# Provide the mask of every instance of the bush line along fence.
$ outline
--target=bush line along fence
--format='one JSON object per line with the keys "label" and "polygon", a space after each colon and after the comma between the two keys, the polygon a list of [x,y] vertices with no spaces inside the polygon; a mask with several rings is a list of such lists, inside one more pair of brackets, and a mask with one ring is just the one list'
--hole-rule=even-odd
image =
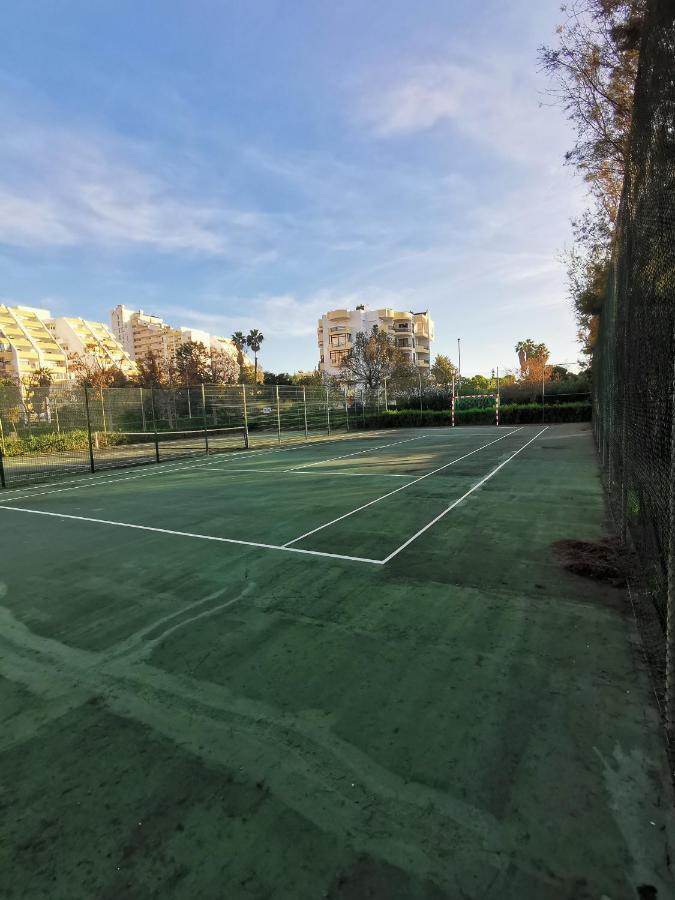
{"label": "bush line along fence", "polygon": [[72,471],[90,471],[159,461],[199,453],[217,452],[284,441],[296,441],[348,430],[427,425],[506,424],[583,420],[590,418],[590,403],[563,392],[546,403],[501,403],[498,394],[454,396],[450,387],[426,386],[421,391],[394,384],[378,391],[312,386],[239,385],[156,388],[128,387],[96,390],[69,383],[61,383],[31,390],[29,396],[12,386],[0,386],[0,481],[4,488],[47,479]]}
{"label": "bush line along fence", "polygon": [[624,538],[633,546],[639,564],[639,584],[632,594],[671,744],[675,748],[675,6],[671,0],[650,0],[643,28],[627,166],[606,293],[603,304],[594,363],[594,430],[613,513]]}

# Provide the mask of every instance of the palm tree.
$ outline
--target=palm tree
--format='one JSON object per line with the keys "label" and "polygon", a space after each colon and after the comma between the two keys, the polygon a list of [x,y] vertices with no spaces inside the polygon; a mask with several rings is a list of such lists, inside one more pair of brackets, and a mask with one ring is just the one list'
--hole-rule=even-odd
{"label": "palm tree", "polygon": [[242,380],[242,376],[244,363],[244,350],[247,345],[247,338],[241,331],[237,331],[232,334],[231,339],[237,351],[237,360],[239,367],[239,373],[240,381]]}
{"label": "palm tree", "polygon": [[246,344],[254,353],[254,384],[257,384],[257,355],[260,350],[262,343],[264,339],[264,335],[257,329],[252,329],[246,337]]}

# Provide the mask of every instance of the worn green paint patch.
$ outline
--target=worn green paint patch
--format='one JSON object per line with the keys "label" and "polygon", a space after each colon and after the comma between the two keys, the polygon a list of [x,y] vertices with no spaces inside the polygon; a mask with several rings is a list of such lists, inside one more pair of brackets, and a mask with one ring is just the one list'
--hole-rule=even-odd
{"label": "worn green paint patch", "polygon": [[[12,897],[90,897],[487,898],[491,900],[636,899],[638,884],[653,884],[664,898],[675,892],[667,854],[673,838],[672,796],[660,730],[625,596],[620,590],[564,572],[554,560],[549,545],[559,538],[599,539],[607,530],[605,506],[590,438],[575,424],[549,430],[385,566],[0,510],[0,806],[0,893]],[[422,475],[502,435],[494,429],[378,436],[240,458],[237,467],[273,470],[234,472],[230,459],[215,458],[205,466],[106,482],[20,500],[24,508],[272,543],[288,540],[406,483],[389,474]],[[296,544],[302,548],[382,558],[538,432],[530,427]],[[303,475],[283,471],[298,465],[323,474]],[[414,436],[420,440],[377,449],[382,444]]]}

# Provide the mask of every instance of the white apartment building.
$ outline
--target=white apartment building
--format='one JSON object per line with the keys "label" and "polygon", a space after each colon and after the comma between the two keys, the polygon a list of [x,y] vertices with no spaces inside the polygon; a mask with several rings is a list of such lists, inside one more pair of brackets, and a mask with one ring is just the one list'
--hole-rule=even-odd
{"label": "white apartment building", "polygon": [[39,369],[50,369],[55,380],[64,380],[67,376],[67,355],[48,328],[45,321],[49,319],[49,312],[45,309],[22,306],[14,306],[0,305],[0,376],[14,378],[23,380]]}
{"label": "white apartment building", "polygon": [[74,355],[92,364],[107,368],[116,367],[129,376],[136,374],[136,367],[130,356],[105,324],[76,317],[46,318],[46,325],[59,345],[63,347],[71,360]]}
{"label": "white apartment building", "polygon": [[[230,339],[213,335],[201,330],[170,326],[157,316],[144,313],[142,310],[132,310],[118,304],[111,312],[112,330],[118,340],[133,360],[142,359],[150,350],[167,365],[175,358],[176,350],[180,344],[190,341],[203,343],[206,347],[228,353],[237,359],[237,349]],[[252,365],[251,361],[245,356],[245,365]]]}
{"label": "white apartment building", "polygon": [[85,360],[107,366],[116,366],[129,375],[135,374],[135,365],[104,324],[77,318],[64,317],[53,318],[49,310],[40,308],[0,305],[0,376],[18,378],[23,381],[38,369],[48,369],[54,381],[65,380],[73,376],[69,364],[72,356],[76,354]]}
{"label": "white apartment building", "polygon": [[388,334],[395,342],[397,347],[408,357],[409,361],[424,371],[429,371],[431,359],[431,343],[434,338],[434,324],[428,311],[415,313],[395,310],[390,308],[370,309],[362,304],[353,309],[338,309],[327,312],[318,322],[317,335],[320,358],[320,370],[329,375],[339,375],[341,358],[351,350],[356,332],[370,333],[374,326]]}

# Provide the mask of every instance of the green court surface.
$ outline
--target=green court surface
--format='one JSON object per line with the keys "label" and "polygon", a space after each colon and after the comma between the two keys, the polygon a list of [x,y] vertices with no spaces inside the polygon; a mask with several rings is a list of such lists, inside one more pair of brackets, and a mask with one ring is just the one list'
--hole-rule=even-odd
{"label": "green court surface", "polygon": [[570,426],[387,431],[83,476],[0,493],[0,897],[57,898],[490,898],[496,900],[627,900],[675,897],[670,862],[675,837],[672,793],[660,726],[625,592],[567,572],[556,564],[549,545],[560,538],[599,540],[608,530],[602,486],[588,427]]}

